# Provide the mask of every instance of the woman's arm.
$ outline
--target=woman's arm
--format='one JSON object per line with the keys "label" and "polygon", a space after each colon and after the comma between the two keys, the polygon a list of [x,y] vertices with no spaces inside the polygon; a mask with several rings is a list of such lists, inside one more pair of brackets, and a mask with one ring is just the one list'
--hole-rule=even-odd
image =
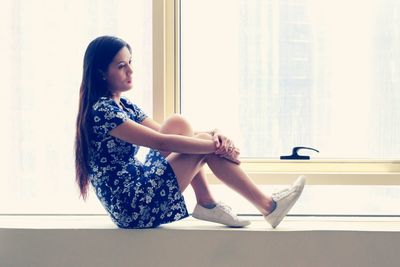
{"label": "woman's arm", "polygon": [[[120,139],[130,143],[163,151],[167,151],[191,154],[205,154],[214,153],[217,148],[212,140],[208,140],[172,134],[162,134],[146,124],[142,125],[131,120],[128,120],[111,130],[109,134]],[[155,127],[156,123],[152,126]]]}
{"label": "woman's arm", "polygon": [[[240,162],[238,158],[240,154],[240,150],[234,146],[233,142],[225,136],[224,135],[220,133],[218,129],[214,129],[214,130],[207,132],[197,132],[196,130],[195,134],[202,133],[206,133],[210,134],[215,145],[217,150],[216,149],[215,154],[228,159],[229,160],[233,161],[236,163]],[[141,124],[147,127],[159,132],[161,128],[161,125],[149,117],[146,118],[146,119],[141,122]],[[229,151],[229,146],[233,146],[234,147],[233,151]]]}
{"label": "woman's arm", "polygon": [[143,120],[140,124],[145,126],[149,128],[154,130],[155,131],[159,132],[161,128],[161,125],[157,122],[149,117],[147,117],[147,118]]}
{"label": "woman's arm", "polygon": [[[140,124],[152,129],[156,131],[160,131],[161,127],[161,125],[160,124],[149,117],[147,117],[147,118],[140,123]],[[197,131],[194,132],[195,135],[201,133],[207,133],[213,136],[215,132],[216,134],[216,130],[211,130],[213,131],[205,131],[201,132]]]}

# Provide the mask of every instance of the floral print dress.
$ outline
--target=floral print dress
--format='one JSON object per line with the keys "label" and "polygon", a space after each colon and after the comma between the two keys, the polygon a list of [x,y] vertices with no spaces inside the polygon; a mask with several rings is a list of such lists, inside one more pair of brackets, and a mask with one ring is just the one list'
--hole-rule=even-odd
{"label": "floral print dress", "polygon": [[139,147],[112,136],[108,133],[114,128],[129,119],[140,123],[147,117],[143,111],[125,97],[121,97],[122,110],[112,98],[102,96],[92,107],[91,112],[92,134],[91,138],[90,181],[100,201],[110,215],[114,223],[121,228],[150,228],[182,219],[188,216],[184,198],[180,191],[175,174],[166,159],[156,150],[150,149],[143,163],[136,158]]}

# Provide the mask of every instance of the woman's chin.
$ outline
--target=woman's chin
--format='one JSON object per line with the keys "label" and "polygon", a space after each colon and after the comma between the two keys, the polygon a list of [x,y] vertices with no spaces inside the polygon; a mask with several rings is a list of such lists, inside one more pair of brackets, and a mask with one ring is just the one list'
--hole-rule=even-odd
{"label": "woman's chin", "polygon": [[132,89],[132,85],[125,87],[123,91],[128,91]]}

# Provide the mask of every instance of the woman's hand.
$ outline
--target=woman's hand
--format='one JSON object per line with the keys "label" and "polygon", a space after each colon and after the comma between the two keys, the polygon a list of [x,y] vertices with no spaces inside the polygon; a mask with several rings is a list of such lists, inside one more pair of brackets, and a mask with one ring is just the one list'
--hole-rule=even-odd
{"label": "woman's hand", "polygon": [[234,148],[231,153],[227,154],[223,156],[222,157],[234,163],[239,165],[241,162],[239,158],[240,152],[241,151],[237,148]]}
{"label": "woman's hand", "polygon": [[237,164],[240,164],[239,156],[241,151],[237,148],[236,148],[232,140],[223,135],[216,130],[214,130],[213,133],[213,140],[217,149],[215,152],[215,154],[226,159],[231,161]]}

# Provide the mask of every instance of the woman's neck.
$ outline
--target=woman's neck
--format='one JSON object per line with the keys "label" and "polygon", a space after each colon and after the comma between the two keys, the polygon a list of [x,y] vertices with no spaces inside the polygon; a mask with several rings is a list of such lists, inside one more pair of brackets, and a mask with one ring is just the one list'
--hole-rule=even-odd
{"label": "woman's neck", "polygon": [[118,104],[120,104],[120,102],[121,94],[119,93],[113,93],[112,95],[112,99]]}

